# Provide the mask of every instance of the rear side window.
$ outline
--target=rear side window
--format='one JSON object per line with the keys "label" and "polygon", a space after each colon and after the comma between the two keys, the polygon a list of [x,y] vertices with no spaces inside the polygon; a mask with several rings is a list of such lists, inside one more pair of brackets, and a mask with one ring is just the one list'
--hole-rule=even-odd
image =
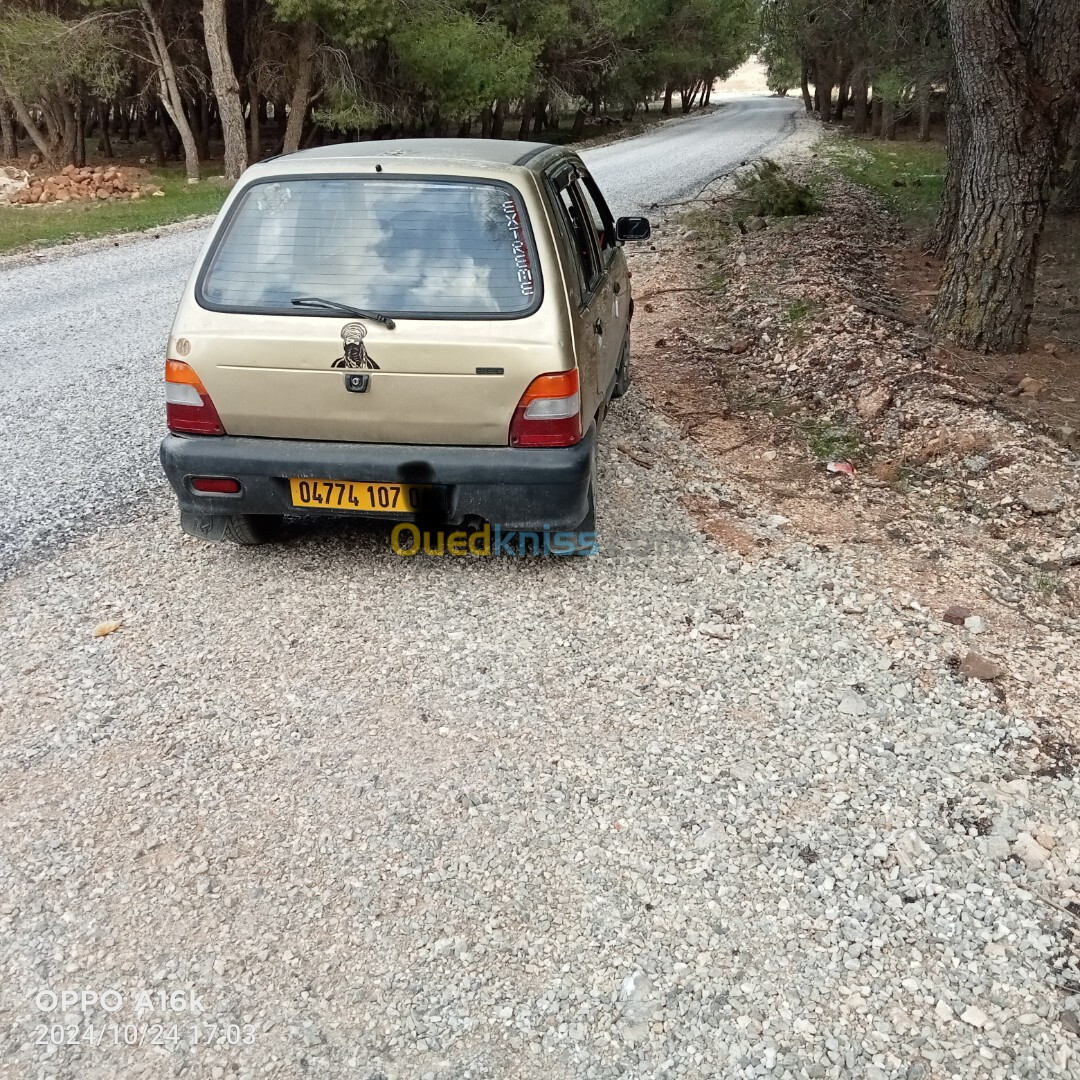
{"label": "rear side window", "polygon": [[484,182],[355,177],[305,177],[255,183],[245,191],[233,208],[196,286],[199,302],[210,309],[254,313],[299,313],[291,299],[312,296],[400,317],[519,317],[533,311],[539,302],[540,280],[521,195],[506,185]]}

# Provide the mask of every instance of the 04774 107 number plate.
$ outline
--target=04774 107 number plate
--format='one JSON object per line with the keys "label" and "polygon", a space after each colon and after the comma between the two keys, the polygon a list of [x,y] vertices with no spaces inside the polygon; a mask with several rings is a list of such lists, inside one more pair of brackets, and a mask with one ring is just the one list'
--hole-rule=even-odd
{"label": "04774 107 number plate", "polygon": [[290,482],[292,503],[297,508],[325,509],[372,513],[413,513],[421,507],[424,495],[430,488],[425,485],[413,485],[291,478]]}

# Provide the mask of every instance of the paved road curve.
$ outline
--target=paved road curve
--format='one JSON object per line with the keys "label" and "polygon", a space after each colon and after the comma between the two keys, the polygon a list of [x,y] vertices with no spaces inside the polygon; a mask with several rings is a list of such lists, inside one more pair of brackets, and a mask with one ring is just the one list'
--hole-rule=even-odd
{"label": "paved road curve", "polygon": [[[0,488],[0,579],[23,559],[132,511],[164,491],[155,453],[162,427],[160,379],[162,351],[179,292],[203,241],[204,229],[126,239],[116,246],[0,271],[0,438],[4,446],[4,483]],[[585,155],[617,211],[626,212],[694,194],[707,181],[763,149],[783,132],[795,107],[789,101],[761,98],[735,101],[717,113],[674,123],[646,136],[588,151]]]}

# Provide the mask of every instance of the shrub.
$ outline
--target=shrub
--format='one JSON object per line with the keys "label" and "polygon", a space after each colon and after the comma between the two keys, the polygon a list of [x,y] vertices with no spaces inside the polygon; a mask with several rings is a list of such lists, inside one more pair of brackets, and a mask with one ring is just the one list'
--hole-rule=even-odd
{"label": "shrub", "polygon": [[735,177],[735,183],[740,216],[780,217],[809,215],[818,212],[821,208],[820,194],[812,187],[784,176],[780,165],[767,157],[752,164]]}

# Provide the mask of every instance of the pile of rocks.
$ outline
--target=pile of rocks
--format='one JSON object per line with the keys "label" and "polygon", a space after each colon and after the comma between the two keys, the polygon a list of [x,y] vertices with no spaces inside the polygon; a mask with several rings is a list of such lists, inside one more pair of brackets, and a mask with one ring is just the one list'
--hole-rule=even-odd
{"label": "pile of rocks", "polygon": [[[28,187],[12,196],[11,202],[24,205],[81,201],[111,201],[121,199],[138,199],[144,194],[144,189],[121,168],[114,166],[102,166],[78,168],[69,164],[58,175],[32,179]],[[162,194],[159,188],[149,188],[149,194]]]}

